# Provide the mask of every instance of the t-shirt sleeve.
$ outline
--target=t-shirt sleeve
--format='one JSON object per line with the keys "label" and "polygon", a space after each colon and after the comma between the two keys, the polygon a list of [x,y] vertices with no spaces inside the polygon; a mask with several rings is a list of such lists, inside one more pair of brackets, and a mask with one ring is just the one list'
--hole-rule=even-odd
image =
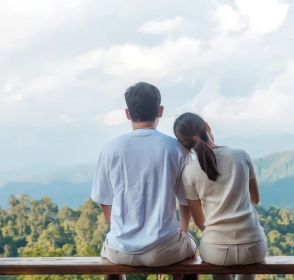
{"label": "t-shirt sleeve", "polygon": [[191,176],[188,168],[185,168],[182,175],[182,179],[184,187],[185,195],[186,199],[191,200],[198,200],[199,198],[199,196],[196,190],[196,186],[195,182],[192,178]]}
{"label": "t-shirt sleeve", "polygon": [[113,201],[113,191],[109,177],[108,168],[109,164],[107,161],[107,157],[106,152],[102,151],[99,157],[97,166],[93,182],[92,189],[91,198],[96,202],[100,204],[108,205],[112,205]]}
{"label": "t-shirt sleeve", "polygon": [[250,180],[256,177],[254,169],[253,163],[251,159],[251,158],[248,153],[246,153],[249,167],[249,178]]}
{"label": "t-shirt sleeve", "polygon": [[188,205],[188,204],[187,200],[185,196],[184,187],[182,179],[182,175],[183,171],[186,166],[187,165],[192,161],[191,156],[192,155],[188,154],[185,160],[180,169],[180,171],[178,176],[176,185],[175,190],[175,194],[179,203],[179,204],[184,205]]}

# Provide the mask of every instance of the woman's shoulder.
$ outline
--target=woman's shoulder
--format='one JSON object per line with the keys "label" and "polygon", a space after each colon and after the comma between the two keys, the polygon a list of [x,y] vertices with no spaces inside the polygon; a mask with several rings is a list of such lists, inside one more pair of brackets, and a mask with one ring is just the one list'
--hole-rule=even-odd
{"label": "woman's shoulder", "polygon": [[244,150],[239,148],[235,148],[228,146],[221,146],[219,147],[214,149],[215,154],[218,155],[218,154],[223,155],[233,155],[238,156],[247,157],[249,156],[247,152]]}
{"label": "woman's shoulder", "polygon": [[251,159],[249,155],[245,150],[237,148],[229,147],[230,146],[225,146],[221,149],[214,149],[218,165],[219,164],[233,164],[244,163],[251,164]]}
{"label": "woman's shoulder", "polygon": [[188,164],[186,165],[183,171],[183,174],[188,177],[195,177],[198,173],[198,171],[202,171],[201,167],[197,158],[193,160]]}

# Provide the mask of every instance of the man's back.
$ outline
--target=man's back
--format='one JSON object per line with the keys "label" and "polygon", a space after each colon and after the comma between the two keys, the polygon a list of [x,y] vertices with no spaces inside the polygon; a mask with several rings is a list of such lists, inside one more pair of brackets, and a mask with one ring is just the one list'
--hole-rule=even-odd
{"label": "man's back", "polygon": [[111,230],[108,235],[109,246],[119,251],[132,254],[142,253],[158,245],[172,236],[177,232],[179,225],[176,218],[175,207],[175,194],[181,204],[186,204],[182,187],[181,172],[190,158],[189,154],[178,141],[153,129],[138,129],[117,138],[108,143],[100,155],[91,198],[98,203],[106,205],[112,205],[111,218]]}

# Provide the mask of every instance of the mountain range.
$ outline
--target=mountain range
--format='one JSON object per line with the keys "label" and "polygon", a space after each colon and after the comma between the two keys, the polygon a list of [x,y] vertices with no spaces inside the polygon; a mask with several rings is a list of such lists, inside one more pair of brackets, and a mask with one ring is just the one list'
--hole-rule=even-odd
{"label": "mountain range", "polygon": [[[248,152],[252,158],[260,158],[275,153],[294,150],[294,135],[287,133],[275,133],[277,134],[254,136],[248,138],[244,138],[236,136],[231,136],[224,138],[220,138],[216,134],[216,145],[229,146],[235,148],[241,148]],[[25,165],[20,166],[16,163],[15,168],[7,166],[0,166],[0,188],[10,182],[23,181],[29,181],[38,174],[44,174],[50,177],[53,176],[55,181],[56,179],[57,173],[63,172],[67,168],[69,164],[65,162],[59,162],[58,160],[52,161],[47,161],[45,157],[42,162],[37,162],[29,163],[30,161]],[[70,177],[67,180],[72,181],[72,176],[75,176],[75,172],[73,173],[68,173]],[[86,167],[87,164],[77,165],[77,168]],[[93,156],[93,161],[95,161],[97,157]],[[78,171],[81,176],[85,176],[85,175]]]}
{"label": "mountain range", "polygon": [[289,207],[294,209],[294,151],[290,151],[288,152],[276,153],[268,156],[253,160],[254,168],[256,173],[260,191],[261,203],[265,208],[269,208],[270,206]]}
{"label": "mountain range", "polygon": [[[56,172],[40,175],[20,181],[12,182],[6,184],[0,188],[0,204],[2,208],[6,208],[8,204],[8,200],[10,195],[26,194],[30,196],[34,199],[39,199],[44,196],[49,196],[59,207],[66,206],[73,208],[77,207],[90,197],[92,182],[96,165],[94,162],[87,164],[82,164],[62,169]],[[255,170],[259,184],[261,197],[261,203],[266,209],[271,206],[288,207],[294,208],[294,150],[292,151],[283,152],[273,154],[253,160]]]}

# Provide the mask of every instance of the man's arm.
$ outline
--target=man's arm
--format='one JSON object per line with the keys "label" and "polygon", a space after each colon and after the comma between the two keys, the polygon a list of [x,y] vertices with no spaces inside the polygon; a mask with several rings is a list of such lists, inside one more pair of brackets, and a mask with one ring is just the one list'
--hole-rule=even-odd
{"label": "man's arm", "polygon": [[111,215],[112,205],[106,205],[100,204],[101,207],[104,214],[106,220],[109,225],[111,225]]}
{"label": "man's arm", "polygon": [[179,208],[180,224],[180,229],[184,232],[188,233],[189,223],[191,218],[191,214],[188,206],[179,204]]}
{"label": "man's arm", "polygon": [[110,221],[113,199],[113,192],[111,183],[108,172],[109,167],[109,163],[106,152],[102,151],[99,157],[95,175],[93,182],[91,197],[93,201],[94,201],[100,205],[104,214],[106,220],[109,225],[111,221]]}
{"label": "man's arm", "polygon": [[188,198],[188,202],[189,208],[191,212],[193,219],[197,227],[202,231],[205,229],[204,222],[205,224],[205,217],[203,211],[202,204],[200,199],[194,200],[189,200]]}

